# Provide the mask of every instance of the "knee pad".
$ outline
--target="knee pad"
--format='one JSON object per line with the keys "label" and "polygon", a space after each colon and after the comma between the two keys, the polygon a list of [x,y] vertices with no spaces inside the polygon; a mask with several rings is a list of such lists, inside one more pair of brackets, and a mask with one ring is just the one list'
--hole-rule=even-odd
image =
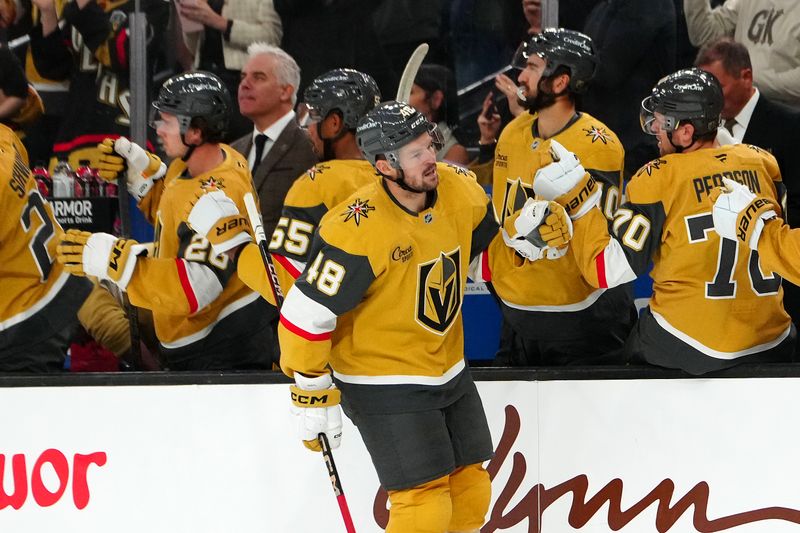
{"label": "knee pad", "polygon": [[491,499],[491,482],[488,474],[481,464],[477,463],[456,469],[450,476],[450,490],[452,505],[452,516],[449,525],[449,531],[466,531],[477,530],[484,524],[485,516],[488,511]]}
{"label": "knee pad", "polygon": [[448,475],[410,489],[388,491],[389,498],[391,505],[386,533],[445,533],[451,520],[452,509],[450,495],[450,485]]}

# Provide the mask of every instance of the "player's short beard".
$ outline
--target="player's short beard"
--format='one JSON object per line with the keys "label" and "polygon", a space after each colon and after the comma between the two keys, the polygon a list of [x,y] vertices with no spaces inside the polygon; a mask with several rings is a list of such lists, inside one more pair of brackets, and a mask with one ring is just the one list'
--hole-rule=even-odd
{"label": "player's short beard", "polygon": [[539,80],[535,97],[522,99],[521,91],[518,91],[517,97],[518,103],[530,113],[535,113],[551,106],[556,102],[557,98],[566,93],[556,94],[552,92],[552,78],[544,78]]}

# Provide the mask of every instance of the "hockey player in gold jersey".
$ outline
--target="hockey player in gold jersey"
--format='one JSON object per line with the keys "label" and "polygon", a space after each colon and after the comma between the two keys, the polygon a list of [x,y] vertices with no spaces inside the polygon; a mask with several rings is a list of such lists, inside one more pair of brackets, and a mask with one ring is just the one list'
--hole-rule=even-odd
{"label": "hockey player in gold jersey", "polygon": [[[311,168],[294,183],[287,194],[280,219],[273,234],[269,248],[272,252],[283,293],[287,291],[305,268],[312,239],[321,218],[330,208],[344,200],[360,187],[378,180],[378,175],[372,165],[364,159],[356,143],[355,130],[359,120],[380,102],[380,90],[371,76],[351,69],[335,69],[316,78],[305,90],[304,97],[312,121],[308,129],[316,151],[322,158],[322,162]],[[269,293],[259,249],[254,243],[245,247],[238,256],[238,272],[241,279],[249,286],[262,293]]]}
{"label": "hockey player in gold jersey", "polygon": [[[226,255],[214,253],[209,241],[192,230],[187,223],[190,202],[208,191],[221,190],[243,208],[243,195],[254,190],[245,159],[230,147],[219,143],[228,124],[230,98],[222,82],[215,75],[197,72],[172,77],[164,85],[154,105],[154,126],[168,156],[174,158],[168,169],[158,158],[125,139],[106,140],[100,148],[105,152],[100,171],[106,178],[115,178],[127,162],[129,190],[139,201],[139,208],[155,226],[155,250],[149,255],[144,245],[105,234],[68,233],[59,250],[59,260],[77,275],[89,274],[111,281],[127,293],[132,304],[152,310],[155,328],[167,366],[174,370],[226,369],[270,369],[272,362],[270,351],[274,341],[266,320],[268,304],[238,279],[233,261]],[[230,223],[231,230],[245,219],[239,218]]]}
{"label": "hockey player in gold jersey", "polygon": [[[360,148],[384,178],[357,191],[323,217],[306,269],[288,293],[281,314],[280,336],[283,372],[296,379],[292,391],[302,439],[311,449],[318,449],[317,435],[324,431],[334,447],[341,439],[341,420],[332,389],[334,380],[341,392],[342,407],[357,426],[392,504],[387,532],[479,531],[490,501],[490,481],[481,463],[492,456],[492,444],[482,405],[464,360],[461,306],[468,265],[498,232],[486,195],[469,171],[435,162],[437,130],[421,114],[405,103],[387,102],[366,115],[356,131]],[[331,399],[321,408],[309,408],[300,398]]]}
{"label": "hockey player in gold jersey", "polygon": [[[592,197],[610,219],[620,200],[624,152],[618,137],[597,119],[576,109],[576,102],[594,74],[596,60],[590,38],[572,30],[550,28],[532,36],[521,45],[513,64],[520,69],[520,101],[528,110],[510,122],[502,132],[496,146],[494,159],[492,201],[495,214],[502,225],[532,197],[533,178],[538,168],[549,162],[548,152],[550,139],[554,139],[578,154],[598,185]],[[603,289],[591,286],[584,280],[573,253],[567,246],[529,259],[517,253],[502,236],[498,236],[482,257],[482,280],[490,283],[500,302],[504,320],[504,341],[495,364],[525,365],[596,364],[622,362],[621,348],[636,317],[632,301],[625,288]],[[482,132],[483,137],[492,137],[493,133]],[[575,218],[583,213],[570,213]]]}
{"label": "hockey player in gold jersey", "polygon": [[42,197],[30,172],[26,151],[13,131],[0,124],[0,210],[3,214],[0,230],[0,356],[0,372],[53,372],[62,370],[69,342],[77,327],[77,311],[91,290],[91,284],[86,280],[72,277],[55,261],[56,247],[63,234],[48,202]]}
{"label": "hockey player in gold jersey", "polygon": [[[738,248],[736,242],[717,234],[708,195],[727,178],[742,184],[770,201],[773,216],[781,211],[779,205],[780,172],[773,156],[751,145],[716,146],[714,142],[722,108],[722,91],[715,77],[697,69],[686,69],[662,79],[642,104],[642,129],[658,137],[661,157],[645,165],[633,178],[627,189],[627,201],[615,214],[610,230],[600,209],[592,207],[584,218],[574,221],[574,235],[571,245],[587,280],[595,287],[611,287],[630,280],[645,271],[652,259],[653,296],[625,346],[632,359],[701,374],[746,362],[789,361],[794,353],[795,329],[782,306],[781,278],[760,262],[758,252]],[[561,147],[553,147],[559,161],[542,169],[535,178],[534,192],[564,204],[581,204],[581,190],[591,186],[576,158]]]}
{"label": "hockey player in gold jersey", "polygon": [[716,188],[709,196],[709,200],[713,202],[713,217],[714,229],[719,235],[738,243],[740,248],[745,248],[758,253],[760,264],[763,270],[776,273],[795,284],[800,283],[800,230],[791,228],[778,217],[774,202],[767,197],[755,195],[748,187],[730,179],[723,178],[724,187]]}

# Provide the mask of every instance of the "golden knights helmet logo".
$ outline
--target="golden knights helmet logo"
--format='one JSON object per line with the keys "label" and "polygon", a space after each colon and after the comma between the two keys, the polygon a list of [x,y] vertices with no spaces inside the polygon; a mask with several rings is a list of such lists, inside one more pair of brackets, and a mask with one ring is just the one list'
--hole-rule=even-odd
{"label": "golden knights helmet logo", "polygon": [[438,259],[419,265],[416,316],[417,321],[427,328],[438,334],[444,334],[459,315],[462,298],[462,289],[460,247],[448,253],[441,252]]}

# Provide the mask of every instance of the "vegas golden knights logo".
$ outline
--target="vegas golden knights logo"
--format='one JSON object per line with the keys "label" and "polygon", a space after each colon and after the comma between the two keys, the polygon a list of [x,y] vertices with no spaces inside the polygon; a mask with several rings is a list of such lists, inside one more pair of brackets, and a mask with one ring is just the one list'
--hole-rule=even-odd
{"label": "vegas golden knights logo", "polygon": [[500,223],[502,225],[506,218],[512,215],[523,207],[528,198],[534,197],[532,185],[524,184],[520,178],[506,181],[506,186],[504,196],[503,207]]}
{"label": "vegas golden knights logo", "polygon": [[460,247],[448,253],[442,252],[437,259],[419,266],[418,288],[416,318],[422,325],[438,334],[444,334],[457,317],[460,310],[462,296],[461,277]]}

